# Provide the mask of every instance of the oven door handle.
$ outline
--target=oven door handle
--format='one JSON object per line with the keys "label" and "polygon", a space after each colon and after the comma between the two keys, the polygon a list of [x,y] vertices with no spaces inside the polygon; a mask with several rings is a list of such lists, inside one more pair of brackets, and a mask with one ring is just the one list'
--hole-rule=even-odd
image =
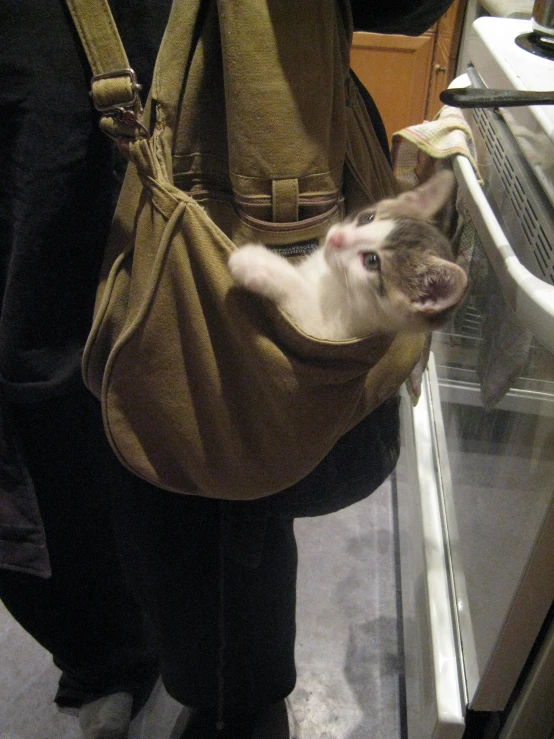
{"label": "oven door handle", "polygon": [[468,159],[460,154],[453,157],[453,168],[463,200],[479,237],[502,286],[504,297],[519,319],[549,351],[554,352],[554,286],[547,283],[536,277],[523,266],[517,257],[496,218],[478,181],[473,168]]}
{"label": "oven door handle", "polygon": [[442,103],[449,106],[461,108],[486,108],[509,107],[526,107],[532,105],[554,105],[554,91],[526,91],[518,90],[463,87],[459,88],[449,88],[438,94]]}

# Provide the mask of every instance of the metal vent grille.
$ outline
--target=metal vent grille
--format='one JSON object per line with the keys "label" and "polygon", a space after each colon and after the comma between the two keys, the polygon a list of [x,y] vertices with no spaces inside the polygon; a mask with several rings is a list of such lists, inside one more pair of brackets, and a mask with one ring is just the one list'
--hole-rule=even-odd
{"label": "metal vent grille", "polygon": [[473,114],[475,122],[484,142],[497,175],[517,215],[524,236],[528,244],[528,248],[533,255],[539,272],[547,282],[554,284],[554,237],[549,238],[543,226],[537,210],[529,196],[525,183],[512,163],[513,157],[495,130],[487,113],[482,109],[476,109]]}

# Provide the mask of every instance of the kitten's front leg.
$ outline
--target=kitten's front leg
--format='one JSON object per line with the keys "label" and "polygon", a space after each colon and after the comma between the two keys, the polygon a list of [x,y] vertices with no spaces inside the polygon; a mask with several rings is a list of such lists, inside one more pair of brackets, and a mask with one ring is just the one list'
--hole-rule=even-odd
{"label": "kitten's front leg", "polygon": [[232,254],[228,262],[231,275],[237,284],[251,291],[266,297],[285,307],[294,291],[303,290],[303,281],[295,267],[288,263],[286,259],[260,245],[249,244],[241,247]]}

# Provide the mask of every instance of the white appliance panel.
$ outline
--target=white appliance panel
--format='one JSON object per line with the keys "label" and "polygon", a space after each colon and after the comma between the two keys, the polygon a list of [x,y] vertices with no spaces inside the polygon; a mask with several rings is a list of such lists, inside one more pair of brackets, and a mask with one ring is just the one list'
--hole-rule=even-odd
{"label": "white appliance panel", "polygon": [[[419,404],[412,411],[404,397],[403,449],[398,469],[398,502],[406,655],[409,739],[458,738],[465,711],[504,711],[554,599],[554,105],[468,113],[475,134],[484,187],[480,185],[467,158],[456,156],[453,165],[459,187],[461,210],[474,225],[478,236],[471,268],[469,297],[448,327],[433,336],[432,353]],[[514,46],[515,36],[531,31],[530,22],[483,17],[476,21],[469,55],[486,87],[553,90],[554,65]],[[490,345],[505,352],[505,362],[486,361]],[[467,84],[468,79],[455,81],[452,86]]]}

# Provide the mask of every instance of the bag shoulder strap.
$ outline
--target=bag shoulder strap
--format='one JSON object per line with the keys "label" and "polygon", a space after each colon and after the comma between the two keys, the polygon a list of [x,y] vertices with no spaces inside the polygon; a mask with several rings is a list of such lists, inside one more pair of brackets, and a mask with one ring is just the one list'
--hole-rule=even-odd
{"label": "bag shoulder strap", "polygon": [[91,94],[95,108],[102,114],[103,119],[109,119],[110,125],[106,127],[101,123],[101,128],[113,138],[136,138],[148,134],[141,121],[142,107],[139,92],[141,88],[131,67],[107,0],[65,0],[79,35],[93,74],[91,82]]}

